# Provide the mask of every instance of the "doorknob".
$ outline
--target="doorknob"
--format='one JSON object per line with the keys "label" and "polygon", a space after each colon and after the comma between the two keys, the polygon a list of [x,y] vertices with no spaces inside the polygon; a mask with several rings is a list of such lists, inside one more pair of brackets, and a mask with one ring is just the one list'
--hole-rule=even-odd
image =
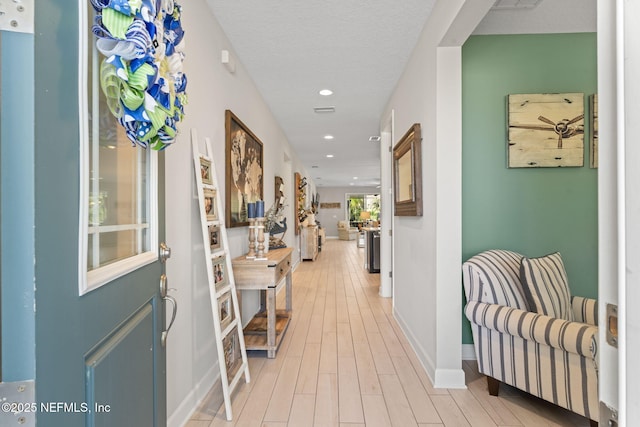
{"label": "doorknob", "polygon": [[161,242],[160,245],[159,254],[159,258],[161,263],[166,263],[167,259],[171,257],[171,248],[167,246],[165,242]]}

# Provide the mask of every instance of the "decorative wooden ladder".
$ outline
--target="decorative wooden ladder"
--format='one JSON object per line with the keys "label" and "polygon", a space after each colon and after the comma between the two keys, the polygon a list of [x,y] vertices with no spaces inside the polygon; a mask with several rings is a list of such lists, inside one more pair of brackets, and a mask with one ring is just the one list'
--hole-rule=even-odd
{"label": "decorative wooden ladder", "polygon": [[225,224],[223,207],[220,194],[210,140],[205,137],[206,153],[200,153],[196,129],[192,129],[191,134],[193,157],[199,204],[200,217],[212,311],[224,401],[227,421],[232,421],[232,409],[230,397],[244,373],[246,383],[250,383],[250,377],[243,331]]}

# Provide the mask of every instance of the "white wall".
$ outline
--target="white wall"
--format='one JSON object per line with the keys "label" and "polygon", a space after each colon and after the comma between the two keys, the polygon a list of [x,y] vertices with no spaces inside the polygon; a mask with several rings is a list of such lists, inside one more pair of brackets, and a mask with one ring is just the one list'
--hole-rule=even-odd
{"label": "white wall", "polygon": [[[225,109],[231,109],[264,144],[264,197],[268,207],[274,198],[274,175],[284,177],[289,205],[287,215],[289,224],[293,224],[293,172],[299,171],[304,175],[308,175],[301,165],[278,124],[251,79],[243,67],[204,0],[192,0],[183,4],[182,24],[186,31],[185,71],[188,78],[188,102],[184,121],[180,126],[180,134],[175,144],[166,150],[166,241],[172,249],[172,256],[167,265],[169,287],[177,289],[170,292],[178,301],[178,315],[168,338],[167,355],[167,410],[169,427],[182,425],[219,376],[213,328],[195,186],[191,148],[190,130],[195,127],[204,152],[204,138],[209,137],[212,143],[218,183],[224,201],[225,143]],[[248,228],[228,229],[230,251],[232,258],[248,251]],[[243,292],[243,321],[247,322],[258,306],[257,292]],[[230,50],[237,63],[235,74],[229,73],[220,62],[221,49]],[[295,233],[290,232],[285,239],[289,246],[296,246]]]}
{"label": "white wall", "polygon": [[[473,1],[469,0],[439,1],[436,5],[406,68],[382,115],[381,130],[387,125],[387,119],[393,110],[395,135],[403,135],[415,122],[422,125],[423,217],[395,217],[393,226],[394,240],[393,254],[394,262],[394,314],[413,346],[436,387],[465,388],[464,373],[461,368],[461,217],[461,56],[460,47],[492,4],[492,0]],[[382,188],[390,187],[389,183],[383,182]]]}

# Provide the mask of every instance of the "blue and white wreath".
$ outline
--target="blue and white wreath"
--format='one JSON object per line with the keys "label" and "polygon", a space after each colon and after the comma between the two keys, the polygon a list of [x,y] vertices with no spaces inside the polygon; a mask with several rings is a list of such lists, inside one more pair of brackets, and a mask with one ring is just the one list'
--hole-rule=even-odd
{"label": "blue and white wreath", "polygon": [[173,0],[90,0],[97,13],[92,30],[97,39],[96,47],[105,57],[100,68],[101,87],[110,110],[124,128],[128,137],[134,145],[162,150],[175,141],[177,133],[177,123],[184,117],[184,105],[188,99],[186,94],[187,78],[183,72],[184,48],[184,31],[180,23],[181,7]]}

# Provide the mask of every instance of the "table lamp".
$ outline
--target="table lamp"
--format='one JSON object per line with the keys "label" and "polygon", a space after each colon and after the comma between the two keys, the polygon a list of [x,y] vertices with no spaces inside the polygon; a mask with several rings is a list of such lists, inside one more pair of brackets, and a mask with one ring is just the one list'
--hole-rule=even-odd
{"label": "table lamp", "polygon": [[364,223],[368,223],[370,219],[371,215],[370,212],[366,211],[361,211],[360,214],[360,220],[364,222]]}

